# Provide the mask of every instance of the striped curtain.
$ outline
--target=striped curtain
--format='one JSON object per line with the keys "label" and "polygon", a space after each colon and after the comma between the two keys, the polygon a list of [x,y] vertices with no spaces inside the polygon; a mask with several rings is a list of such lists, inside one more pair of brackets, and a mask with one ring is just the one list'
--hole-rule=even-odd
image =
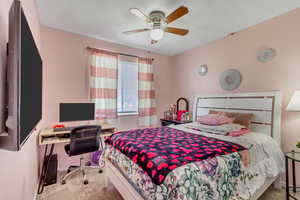
{"label": "striped curtain", "polygon": [[138,82],[139,89],[138,94],[139,92],[139,125],[141,128],[148,127],[152,127],[157,126],[156,104],[155,99],[154,77],[153,71],[152,60],[153,59],[143,58],[139,58],[138,63],[139,61],[139,84]]}
{"label": "striped curtain", "polygon": [[90,53],[90,97],[91,101],[95,103],[95,118],[100,121],[106,123],[115,123],[117,116],[117,69],[118,55],[113,53],[100,50],[91,50]]}

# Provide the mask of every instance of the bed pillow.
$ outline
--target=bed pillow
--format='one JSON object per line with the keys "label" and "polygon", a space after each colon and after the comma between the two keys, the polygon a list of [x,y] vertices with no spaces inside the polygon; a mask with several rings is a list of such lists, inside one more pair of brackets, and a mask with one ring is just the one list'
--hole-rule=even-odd
{"label": "bed pillow", "polygon": [[252,120],[253,114],[251,113],[243,113],[227,112],[222,112],[214,110],[210,110],[209,113],[210,114],[222,114],[227,116],[228,117],[234,118],[233,124],[234,123],[238,124],[243,125],[248,128],[250,128],[251,122],[251,118]]}
{"label": "bed pillow", "polygon": [[194,124],[189,124],[185,127],[195,130],[204,132],[209,133],[220,135],[224,135],[224,136],[228,135],[233,136],[237,136],[247,133],[245,132],[240,132],[243,130],[248,129],[244,126],[239,124],[235,124],[229,123],[231,124],[225,124],[216,126],[206,125],[198,123],[192,123]]}
{"label": "bed pillow", "polygon": [[209,115],[205,115],[198,117],[198,122],[201,124],[213,126],[217,126],[225,124],[233,123],[234,119],[234,118],[229,117],[223,114],[207,114]]}
{"label": "bed pillow", "polygon": [[250,132],[250,129],[246,128],[243,128],[238,131],[233,131],[228,133],[228,136],[236,137],[246,134]]}

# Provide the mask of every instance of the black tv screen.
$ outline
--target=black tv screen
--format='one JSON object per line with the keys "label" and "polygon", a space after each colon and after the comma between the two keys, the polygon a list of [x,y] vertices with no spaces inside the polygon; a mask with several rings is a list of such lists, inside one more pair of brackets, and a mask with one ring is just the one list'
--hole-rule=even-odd
{"label": "black tv screen", "polygon": [[95,104],[93,103],[60,103],[60,108],[59,106],[60,112],[59,110],[60,115],[59,117],[60,122],[77,121],[83,121],[90,120],[94,120],[95,116]]}
{"label": "black tv screen", "polygon": [[40,120],[42,116],[42,60],[40,56],[33,37],[29,26],[25,16],[22,9],[21,14],[21,76],[20,107],[20,144],[24,141]]}
{"label": "black tv screen", "polygon": [[6,106],[5,115],[6,121],[5,125],[8,135],[0,140],[0,148],[15,151],[19,150],[29,137],[42,117],[42,90],[43,86],[42,60],[37,47],[28,22],[21,6],[21,2],[17,0],[14,0],[9,13],[9,31],[8,52],[6,74]]}

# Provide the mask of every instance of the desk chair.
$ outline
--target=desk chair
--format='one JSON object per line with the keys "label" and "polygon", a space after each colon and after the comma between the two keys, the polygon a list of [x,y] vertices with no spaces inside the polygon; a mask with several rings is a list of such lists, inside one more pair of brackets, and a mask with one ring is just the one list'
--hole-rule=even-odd
{"label": "desk chair", "polygon": [[[80,160],[80,166],[70,166],[68,170],[68,172],[64,177],[62,181],[62,185],[66,183],[66,179],[78,171],[81,171],[83,176],[84,184],[88,184],[88,182],[85,171],[84,172],[84,167],[82,163],[83,158],[82,154],[87,153],[93,152],[98,150],[100,145],[101,145],[102,150],[103,148],[101,138],[100,136],[101,126],[82,126],[74,128],[71,132],[70,137],[70,144],[65,145],[65,150],[68,155],[71,156],[81,155]],[[75,170],[71,171],[72,168],[76,168]]]}

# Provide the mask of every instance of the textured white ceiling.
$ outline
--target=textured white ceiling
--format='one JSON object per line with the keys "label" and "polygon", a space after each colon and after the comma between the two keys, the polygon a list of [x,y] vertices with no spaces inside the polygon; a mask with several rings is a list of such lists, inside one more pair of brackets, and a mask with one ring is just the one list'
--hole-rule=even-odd
{"label": "textured white ceiling", "polygon": [[[222,38],[230,33],[239,31],[294,9],[300,7],[300,0],[37,0],[41,22],[42,25],[89,36],[133,47],[144,49],[166,55],[175,55],[203,44]],[[139,33],[132,35],[126,35],[122,34],[123,31],[146,27],[145,23],[129,13],[128,8],[138,8],[148,15],[153,10],[163,10],[167,15],[182,5],[187,6],[191,12],[170,25],[175,27],[186,28],[190,30],[189,34],[185,36],[178,36],[171,34],[165,34],[164,38],[157,44],[151,46],[150,42],[149,33]]]}

